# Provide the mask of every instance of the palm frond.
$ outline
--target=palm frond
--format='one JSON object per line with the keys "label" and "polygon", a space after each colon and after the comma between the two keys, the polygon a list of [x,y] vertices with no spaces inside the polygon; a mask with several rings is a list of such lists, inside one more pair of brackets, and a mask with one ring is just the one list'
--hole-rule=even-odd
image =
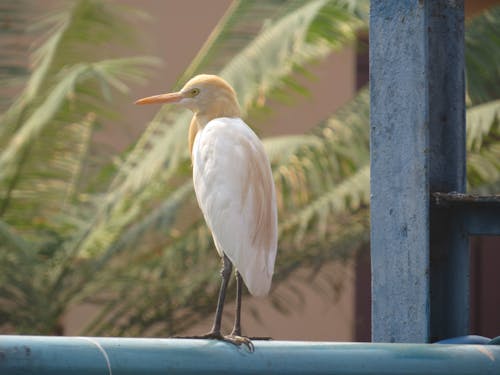
{"label": "palm frond", "polygon": [[500,100],[497,100],[471,107],[467,109],[467,115],[466,119],[467,123],[467,179],[470,190],[484,194],[498,193],[498,184],[500,180]]}
{"label": "palm frond", "polygon": [[[145,58],[122,59],[104,60],[89,64],[78,64],[59,74],[59,81],[49,89],[45,99],[34,108],[30,109],[31,114],[17,131],[10,137],[3,139],[5,146],[0,154],[1,212],[4,213],[8,205],[13,203],[11,199],[20,199],[27,203],[26,198],[33,198],[41,204],[54,203],[58,206],[69,199],[68,193],[74,191],[77,178],[76,171],[81,171],[82,158],[86,155],[88,141],[96,113],[103,113],[98,95],[89,96],[85,94],[89,86],[101,87],[101,97],[105,100],[112,88],[122,91],[126,90],[124,80],[141,79],[142,74],[137,66],[144,66],[151,61]],[[44,194],[46,201],[40,200],[40,194]],[[44,210],[38,210],[39,215],[45,215]],[[26,211],[17,212],[26,215]],[[40,177],[44,177],[43,183]],[[50,139],[52,143],[46,141]]]}
{"label": "palm frond", "polygon": [[288,135],[264,138],[263,142],[266,152],[271,162],[281,164],[287,161],[301,148],[319,146],[321,141],[316,135],[310,134],[303,135]]}
{"label": "palm frond", "polygon": [[[170,231],[172,226],[176,219],[181,207],[185,204],[186,198],[194,195],[192,183],[189,181],[173,191],[169,196],[169,198],[150,210],[141,210],[140,213],[147,213],[141,218],[134,218],[133,223],[122,236],[120,230],[116,231],[109,227],[96,225],[96,228],[89,234],[84,243],[78,245],[79,256],[87,256],[100,253],[100,262],[102,263],[107,260],[116,253],[124,249],[134,247],[147,233],[160,231],[164,233]],[[129,202],[127,207],[129,211],[136,213],[138,210],[130,210],[130,207],[133,203]],[[125,224],[129,223],[129,220],[125,220]],[[103,254],[102,249],[107,249]],[[116,223],[115,219],[112,223]]]}
{"label": "palm frond", "polygon": [[2,244],[7,248],[11,248],[21,253],[29,253],[32,249],[32,245],[23,237],[15,232],[13,228],[6,223],[0,220],[0,236]]}
{"label": "palm frond", "polygon": [[498,31],[500,27],[500,6],[495,6],[468,21],[466,25],[465,42],[466,75],[467,81],[467,97],[469,105],[477,105],[500,97],[500,68],[498,62],[500,59],[500,37]]}
{"label": "palm frond", "polygon": [[25,81],[29,75],[27,59],[29,45],[29,41],[32,36],[27,30],[29,23],[36,11],[36,7],[27,1],[19,1],[1,2],[0,7],[0,49],[2,53],[0,56],[0,114],[12,103],[12,93],[17,91]]}
{"label": "palm frond", "polygon": [[130,11],[124,12],[115,5],[111,5],[109,1],[89,0],[79,0],[74,2],[70,6],[54,12],[46,16],[32,27],[41,35],[38,48],[32,53],[32,71],[26,86],[17,100],[11,105],[3,116],[0,128],[0,139],[4,133],[11,134],[17,130],[25,120],[31,106],[38,105],[43,92],[53,85],[61,71],[71,66],[88,63],[110,58],[108,49],[99,48],[107,43],[130,43],[135,39],[130,26],[130,18],[138,17],[142,14],[137,11]]}
{"label": "palm frond", "polygon": [[500,100],[493,101],[478,105],[467,109],[466,113],[467,135],[467,151],[477,152],[481,149],[484,137],[488,135],[492,129],[491,129],[500,119]]}
{"label": "palm frond", "polygon": [[369,132],[368,127],[369,105],[369,95],[365,89],[359,95],[330,118],[315,128],[313,133],[319,141],[314,145],[304,147],[291,156],[289,161],[280,165],[278,171],[279,175],[276,180],[280,207],[284,216],[288,216],[288,210],[295,210],[310,202],[366,165],[369,159]]}
{"label": "palm frond", "polygon": [[[289,76],[295,67],[325,56],[331,51],[332,47],[338,47],[346,44],[354,39],[355,32],[362,24],[347,8],[342,2],[314,1],[305,4],[267,26],[261,34],[227,64],[218,74],[231,83],[238,95],[238,99],[245,112],[256,104],[256,99],[283,85],[283,79]],[[327,23],[331,27],[324,27]]]}
{"label": "palm frond", "polygon": [[[345,179],[338,185],[324,192],[317,198],[305,205],[304,208],[296,210],[288,215],[286,219],[281,222],[280,231],[284,233],[288,232],[293,234],[296,243],[301,243],[306,233],[310,234],[315,233],[320,238],[324,238],[328,229],[332,228],[335,232],[335,227],[333,218],[339,217],[339,215],[357,211],[363,207],[367,208],[369,204],[369,166],[367,165],[360,169],[353,175]],[[310,226],[313,220],[317,228],[314,232]]]}
{"label": "palm frond", "polygon": [[[0,215],[4,215],[10,223],[16,221],[15,217],[32,217],[36,220],[53,221],[45,208],[61,207],[61,203],[67,204],[74,193],[85,158],[94,121],[111,113],[98,102],[111,101],[111,90],[126,91],[125,81],[136,81],[144,77],[143,67],[154,63],[153,59],[136,57],[127,58],[103,59],[104,55],[109,55],[109,50],[99,47],[112,42],[129,42],[133,39],[129,20],[137,11],[121,12],[122,8],[105,1],[87,0],[77,0],[64,9],[49,15],[33,27],[39,34],[48,35],[41,37],[40,45],[33,54],[33,70],[24,90],[19,97],[1,118],[0,135],[0,166]],[[25,209],[13,209],[6,213],[9,207]],[[96,89],[101,95],[95,95]]]}
{"label": "palm frond", "polygon": [[78,65],[66,73],[46,98],[42,105],[38,107],[28,119],[20,130],[14,136],[3,151],[0,157],[0,181],[4,181],[14,173],[17,159],[21,153],[40,133],[44,128],[54,117],[68,98],[75,90],[76,82],[89,72],[89,67],[85,65]]}
{"label": "palm frond", "polygon": [[301,2],[297,0],[286,1],[278,0],[272,0],[264,2],[259,2],[244,0],[235,0],[229,7],[212,31],[210,35],[196,56],[191,62],[179,79],[176,85],[178,87],[195,75],[200,72],[218,72],[225,66],[228,60],[238,53],[260,33],[268,24],[271,20],[276,19],[299,6]]}

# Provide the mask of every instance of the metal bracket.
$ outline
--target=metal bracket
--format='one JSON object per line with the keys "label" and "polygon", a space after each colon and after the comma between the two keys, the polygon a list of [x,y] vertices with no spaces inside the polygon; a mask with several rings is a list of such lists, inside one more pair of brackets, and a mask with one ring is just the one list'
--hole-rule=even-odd
{"label": "metal bracket", "polygon": [[500,235],[500,195],[482,196],[453,192],[448,193],[435,192],[431,194],[431,210],[449,211],[449,216],[459,222],[464,231],[469,235]]}

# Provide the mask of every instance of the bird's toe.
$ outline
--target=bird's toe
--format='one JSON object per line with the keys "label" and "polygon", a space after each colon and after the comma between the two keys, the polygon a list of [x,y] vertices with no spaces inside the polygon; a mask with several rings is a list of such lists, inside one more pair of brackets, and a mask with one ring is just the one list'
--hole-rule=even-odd
{"label": "bird's toe", "polygon": [[224,336],[224,341],[231,343],[234,345],[238,346],[245,345],[251,353],[252,352],[254,351],[254,346],[250,338],[243,336],[236,335],[232,334]]}

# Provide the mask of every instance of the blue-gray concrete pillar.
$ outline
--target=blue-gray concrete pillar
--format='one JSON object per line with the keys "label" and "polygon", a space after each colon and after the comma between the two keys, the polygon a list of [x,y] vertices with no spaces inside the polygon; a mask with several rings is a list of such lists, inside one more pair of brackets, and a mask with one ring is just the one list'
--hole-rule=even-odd
{"label": "blue-gray concrete pillar", "polygon": [[431,217],[430,191],[465,191],[464,59],[463,54],[463,0],[372,0],[370,20],[371,148],[371,245],[372,267],[372,340],[378,342],[428,342],[435,339],[466,334],[468,313],[467,260],[467,237],[461,235],[453,221],[449,223],[440,222],[443,218]]}

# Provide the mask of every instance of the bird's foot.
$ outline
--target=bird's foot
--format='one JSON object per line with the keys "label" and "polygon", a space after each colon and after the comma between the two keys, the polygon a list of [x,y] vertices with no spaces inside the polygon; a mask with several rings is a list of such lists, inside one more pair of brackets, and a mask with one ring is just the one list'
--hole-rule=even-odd
{"label": "bird's foot", "polygon": [[184,336],[173,336],[173,338],[192,339],[209,339],[220,340],[224,340],[224,336],[219,332],[221,331],[212,331],[202,335]]}
{"label": "bird's foot", "polygon": [[248,348],[250,352],[254,352],[254,346],[250,338],[232,333],[228,335],[223,336],[220,332],[216,332],[212,331],[202,335],[184,336],[172,336],[172,338],[191,339],[208,339],[217,340],[229,343],[238,346],[244,345]]}
{"label": "bird's foot", "polygon": [[254,346],[250,338],[249,338],[245,336],[237,335],[232,333],[229,335],[227,335],[223,337],[223,341],[228,342],[234,345],[239,346],[244,345],[247,347],[250,352],[254,352]]}

